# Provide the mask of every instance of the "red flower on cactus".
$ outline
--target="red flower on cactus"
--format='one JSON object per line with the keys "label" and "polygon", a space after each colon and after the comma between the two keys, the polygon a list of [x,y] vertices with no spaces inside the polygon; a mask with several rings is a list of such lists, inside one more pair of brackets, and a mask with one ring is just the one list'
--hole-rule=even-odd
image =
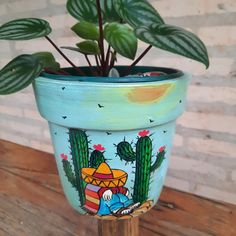
{"label": "red flower on cactus", "polygon": [[68,160],[68,156],[65,154],[63,153],[59,156],[64,160]]}
{"label": "red flower on cactus", "polygon": [[163,146],[159,148],[159,152],[164,152],[166,148],[167,147]]}
{"label": "red flower on cactus", "polygon": [[142,131],[141,131],[137,134],[141,137],[144,137],[148,135],[150,132],[149,130],[144,130]]}
{"label": "red flower on cactus", "polygon": [[100,144],[96,144],[98,145],[94,145],[93,148],[98,151],[103,151],[106,149]]}

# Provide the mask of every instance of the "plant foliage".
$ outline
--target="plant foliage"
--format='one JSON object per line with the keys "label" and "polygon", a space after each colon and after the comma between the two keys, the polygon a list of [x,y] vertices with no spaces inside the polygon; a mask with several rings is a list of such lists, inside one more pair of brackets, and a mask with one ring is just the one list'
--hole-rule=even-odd
{"label": "plant foliage", "polygon": [[163,24],[164,22],[163,20],[157,11],[152,6],[148,1],[144,0],[138,0],[140,1],[134,0],[114,0],[114,4],[116,11],[119,15],[122,20],[130,25],[130,26],[135,27],[141,25],[147,25],[151,24],[155,22],[156,23]]}
{"label": "plant foliage", "polygon": [[97,23],[98,21],[98,14],[96,4],[96,2],[92,0],[86,0],[88,1],[80,0],[68,0],[67,5],[67,9],[70,14],[75,18],[80,21],[85,21],[93,23]]}
{"label": "plant foliage", "polygon": [[74,25],[71,29],[80,37],[84,39],[93,40],[98,40],[99,38],[99,32],[97,26],[89,22],[83,21],[81,21]]}
{"label": "plant foliage", "polygon": [[40,19],[32,18],[23,18],[25,19],[20,19],[14,20],[4,24],[0,27],[0,39],[9,40],[27,40],[41,37],[46,36],[51,33],[51,28],[48,22],[44,20]]}
{"label": "plant foliage", "polygon": [[190,58],[203,63],[207,67],[209,66],[209,62],[206,48],[201,40],[196,36],[192,33],[182,28],[165,24],[160,24],[154,23],[148,26],[140,26],[135,29],[135,34],[140,40],[158,48],[177,54]]}
{"label": "plant foliage", "polygon": [[40,74],[43,68],[43,63],[36,57],[32,55],[28,55],[26,54],[17,57],[7,64],[4,68],[0,70],[0,94],[4,95],[16,92],[28,86],[33,80],[35,78]]}
{"label": "plant foliage", "polygon": [[[117,55],[123,56],[129,59],[134,60],[129,69],[136,65],[144,55],[148,52],[151,47],[154,47],[195,60],[202,63],[208,68],[209,64],[209,60],[207,50],[203,42],[194,34],[182,28],[166,24],[156,9],[146,0],[68,0],[66,6],[70,15],[79,21],[70,29],[83,40],[75,45],[65,46],[61,48],[72,50],[85,56],[94,76],[108,76],[113,69],[114,65],[117,61]],[[47,52],[39,52],[32,55],[22,55],[15,58],[0,71],[0,94],[8,94],[19,91],[28,85],[44,70],[58,74],[62,74],[67,73],[60,69],[59,64],[51,53]],[[24,18],[11,21],[0,26],[0,40],[27,40],[41,37],[45,37],[66,60],[73,66],[80,77],[85,74],[73,63],[48,36],[51,32],[51,28],[48,22],[42,19],[32,18]],[[141,55],[136,58],[138,40],[148,44],[148,48]],[[97,65],[95,72],[88,57],[94,57]]]}
{"label": "plant foliage", "polygon": [[134,59],[137,51],[137,38],[134,33],[132,29],[131,29],[126,25],[121,24],[116,22],[112,23],[110,23],[105,26],[104,35],[106,40],[112,47],[115,51],[121,55],[130,59]]}

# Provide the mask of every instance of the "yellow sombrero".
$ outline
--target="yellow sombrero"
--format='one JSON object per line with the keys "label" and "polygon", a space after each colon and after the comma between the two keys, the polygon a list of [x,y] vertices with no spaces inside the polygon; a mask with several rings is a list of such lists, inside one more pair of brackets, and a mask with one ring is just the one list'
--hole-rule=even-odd
{"label": "yellow sombrero", "polygon": [[97,169],[93,168],[82,168],[82,177],[86,183],[92,184],[101,187],[120,187],[125,185],[127,178],[127,173],[121,170],[113,169],[112,169],[104,162],[99,165]]}

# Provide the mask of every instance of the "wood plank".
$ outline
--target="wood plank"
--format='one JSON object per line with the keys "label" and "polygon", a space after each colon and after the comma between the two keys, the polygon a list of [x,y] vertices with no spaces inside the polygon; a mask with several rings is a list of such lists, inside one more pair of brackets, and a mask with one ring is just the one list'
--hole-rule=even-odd
{"label": "wood plank", "polygon": [[98,220],[98,236],[139,236],[139,218],[137,217],[133,218],[130,218],[132,219],[114,221],[108,220]]}
{"label": "wood plank", "polygon": [[77,235],[73,230],[65,224],[65,220],[60,216],[41,207],[36,206],[29,203],[20,199],[16,198],[3,194],[1,194],[0,196],[1,214],[5,216],[2,218],[0,223],[1,229],[11,235],[34,235],[38,236],[43,235],[49,235],[72,236]]}
{"label": "wood plank", "polygon": [[[80,215],[70,206],[66,200],[62,190],[57,172],[55,161],[52,155],[8,142],[4,141],[0,141],[0,177],[1,181],[0,188],[0,236],[6,236],[10,235],[17,236],[42,236],[87,235],[97,235],[97,220],[90,217]],[[164,188],[159,203],[148,213],[140,217],[140,235],[151,236],[210,236],[214,235],[219,236],[236,236],[236,206],[229,204],[210,200],[168,188]]]}
{"label": "wood plank", "polygon": [[[36,213],[40,209],[45,212],[44,219],[52,225],[54,217],[50,217],[51,213],[61,218],[63,222],[57,225],[60,226],[69,227],[72,232],[76,235],[88,235],[88,232],[95,236],[97,229],[96,220],[91,217],[83,216],[74,211],[65,198],[60,184],[55,161],[52,155],[7,142],[0,141],[0,175],[1,183],[0,188],[1,198],[3,194],[6,202],[9,200],[10,204],[12,198],[16,201],[22,201],[29,204],[29,209],[35,209]],[[31,216],[24,225],[26,232],[32,230],[38,221],[37,213],[35,216]],[[19,234],[17,228],[22,226],[18,220],[18,224],[14,223],[15,227],[15,232],[10,233],[15,236],[22,235],[37,235],[37,232],[31,231],[31,233]],[[7,210],[11,212],[12,222],[18,216],[14,213],[16,209],[14,207]],[[4,218],[6,216],[1,211],[0,218]],[[46,234],[39,232],[38,235],[50,235],[49,232]],[[0,224],[0,229],[5,229]],[[2,204],[0,204],[0,209],[2,209]],[[50,234],[53,235],[61,235],[59,234]],[[66,236],[67,231],[65,231]]]}
{"label": "wood plank", "polygon": [[236,219],[236,206],[230,204],[217,202],[171,189],[164,189],[159,202],[152,210],[141,218],[141,227],[148,228],[152,228],[153,235],[169,235],[173,236],[186,235],[206,236],[215,235],[226,235],[232,236],[236,235],[236,229],[235,225]]}

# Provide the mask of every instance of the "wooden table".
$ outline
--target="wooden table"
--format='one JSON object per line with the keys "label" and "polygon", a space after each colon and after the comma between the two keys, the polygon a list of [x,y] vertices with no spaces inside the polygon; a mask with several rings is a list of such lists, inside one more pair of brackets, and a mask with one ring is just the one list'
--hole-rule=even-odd
{"label": "wooden table", "polygon": [[[60,185],[54,158],[51,154],[46,153],[4,141],[0,141],[0,236],[91,236],[97,235],[97,223],[96,219],[79,215],[77,212],[70,207],[66,200]],[[229,204],[214,201],[178,191],[169,188],[165,188],[162,194],[158,205],[153,208],[150,212],[140,217],[140,235],[151,236],[211,236],[215,235],[220,236],[236,236],[236,206]]]}

